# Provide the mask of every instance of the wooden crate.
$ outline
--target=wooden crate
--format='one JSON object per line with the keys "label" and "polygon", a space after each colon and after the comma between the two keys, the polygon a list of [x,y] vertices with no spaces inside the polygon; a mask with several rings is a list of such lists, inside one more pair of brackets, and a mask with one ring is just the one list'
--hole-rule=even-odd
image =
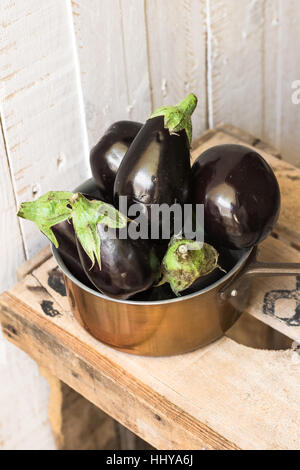
{"label": "wooden crate", "polygon": [[[0,317],[4,334],[7,338],[26,352],[51,374],[79,393],[157,449],[297,449],[300,445],[300,357],[296,349],[300,336],[300,277],[261,278],[255,281],[252,298],[247,313],[293,340],[293,348],[278,351],[255,349],[240,344],[227,337],[194,352],[169,358],[147,358],[121,353],[95,340],[77,323],[70,312],[62,277],[49,250],[45,251],[19,269],[19,283],[0,297]],[[281,187],[282,207],[280,218],[273,235],[261,244],[258,258],[268,261],[300,262],[300,223],[299,188],[300,170],[282,161],[277,152],[254,137],[229,125],[225,125],[207,132],[194,144],[193,159],[210,146],[222,143],[240,143],[256,148],[273,167]],[[273,303],[266,305],[266,295],[273,297]]]}

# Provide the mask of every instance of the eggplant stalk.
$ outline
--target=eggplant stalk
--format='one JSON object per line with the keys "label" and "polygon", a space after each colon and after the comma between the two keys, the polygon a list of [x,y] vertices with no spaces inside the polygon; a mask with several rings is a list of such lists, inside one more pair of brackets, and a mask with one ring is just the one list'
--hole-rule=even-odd
{"label": "eggplant stalk", "polygon": [[197,97],[191,93],[179,103],[175,106],[166,106],[160,107],[154,111],[154,112],[150,117],[150,119],[158,116],[164,116],[164,127],[169,130],[170,134],[175,134],[181,130],[185,130],[188,138],[189,143],[191,146],[192,138],[192,125],[191,116],[197,105]]}
{"label": "eggplant stalk", "polygon": [[179,239],[174,237],[171,241],[162,263],[162,279],[158,285],[168,282],[175,295],[179,295],[181,291],[183,291],[190,287],[193,283],[201,277],[206,276],[217,268],[220,268],[218,264],[218,259],[219,255],[216,249],[207,243],[200,243],[196,241],[192,241],[187,239]]}
{"label": "eggplant stalk", "polygon": [[56,191],[50,191],[32,202],[23,202],[20,206],[17,215],[22,218],[33,221],[39,229],[54,245],[57,249],[59,244],[51,228],[55,225],[71,218],[72,212],[70,205],[70,198],[73,194],[70,192]]}

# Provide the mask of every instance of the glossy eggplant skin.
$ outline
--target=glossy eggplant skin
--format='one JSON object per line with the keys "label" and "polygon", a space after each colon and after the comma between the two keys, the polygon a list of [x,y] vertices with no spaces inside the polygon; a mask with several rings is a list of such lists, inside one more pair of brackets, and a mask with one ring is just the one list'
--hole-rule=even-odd
{"label": "glossy eggplant skin", "polygon": [[58,251],[66,266],[73,275],[81,282],[87,286],[93,288],[93,286],[86,275],[80,261],[77,249],[76,242],[75,234],[73,226],[72,221],[64,221],[52,227],[52,230],[59,243]]}
{"label": "glossy eggplant skin", "polygon": [[112,236],[113,230],[102,224],[98,224],[97,228],[101,241],[100,256],[101,254],[101,270],[97,262],[91,267],[92,263],[77,238],[77,247],[81,263],[88,278],[100,292],[108,296],[120,299],[125,299],[137,293],[150,288],[158,277],[160,264],[154,249],[148,241],[140,239],[136,240],[120,238],[120,231],[116,231],[117,237]]}
{"label": "glossy eggplant skin", "polygon": [[244,146],[229,144],[212,147],[199,156],[192,168],[192,182],[193,202],[199,204],[204,204],[204,228],[209,238],[218,246],[224,246],[235,249],[249,248],[262,241],[272,230],[278,218],[280,209],[280,192],[277,180],[272,170],[265,160],[256,152]]}
{"label": "glossy eggplant skin", "polygon": [[148,119],[134,140],[123,159],[117,174],[114,186],[114,205],[119,208],[119,196],[126,196],[128,207],[137,202],[141,204],[143,214],[149,223],[151,220],[151,205],[156,204],[165,204],[171,205],[175,203],[183,204],[188,202],[189,196],[190,170],[190,152],[188,139],[184,129],[171,135],[169,130],[164,127],[164,116],[160,116]]}
{"label": "glossy eggplant skin", "polygon": [[113,198],[113,189],[115,178],[121,162],[130,145],[142,127],[142,123],[131,121],[118,121],[110,126],[107,130],[104,135],[92,149],[90,155],[90,163],[92,174],[98,186],[106,200],[111,202]]}
{"label": "glossy eggplant skin", "polygon": [[[92,284],[86,275],[80,261],[78,252],[76,244],[76,240],[75,233],[73,225],[72,220],[68,221],[66,220],[53,226],[52,230],[57,240],[59,245],[57,249],[63,260],[66,266],[69,270],[77,279],[88,287],[93,288]],[[84,196],[90,200],[95,199],[99,200],[103,200],[103,195],[97,190],[90,194],[84,194]]]}

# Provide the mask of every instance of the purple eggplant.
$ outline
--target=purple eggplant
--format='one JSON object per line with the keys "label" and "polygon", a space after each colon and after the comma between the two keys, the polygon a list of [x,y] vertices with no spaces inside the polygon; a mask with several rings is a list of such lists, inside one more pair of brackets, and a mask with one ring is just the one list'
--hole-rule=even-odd
{"label": "purple eggplant", "polygon": [[59,245],[57,249],[63,261],[68,269],[74,276],[77,279],[88,287],[93,288],[92,284],[86,275],[80,261],[77,249],[76,243],[76,239],[73,224],[71,220],[65,220],[53,226],[52,230],[57,240]]}
{"label": "purple eggplant", "polygon": [[124,299],[151,287],[158,277],[160,268],[159,260],[154,249],[148,240],[139,239],[135,240],[129,237],[128,228],[128,219],[112,206],[98,201],[90,201],[80,194],[76,194],[71,198],[72,216],[76,238],[77,247],[81,263],[88,278],[100,292],[112,297]]}
{"label": "purple eggplant", "polygon": [[[77,249],[74,229],[71,217],[71,209],[69,201],[73,194],[69,192],[51,192],[34,201],[22,203],[18,212],[18,216],[35,222],[38,227],[50,240],[56,247],[60,255],[66,266],[75,278],[87,286],[93,288],[93,286],[86,275],[81,265]],[[100,199],[101,195],[98,191],[94,191],[93,195],[84,195],[89,199]]]}
{"label": "purple eggplant", "polygon": [[278,218],[280,209],[280,192],[278,183],[273,171],[266,161],[256,152],[249,148],[241,145],[228,144],[215,146],[205,151],[195,162],[192,168],[192,189],[194,203],[204,204],[204,227],[209,239],[218,246],[224,246],[235,249],[249,248],[262,241],[272,230]]}
{"label": "purple eggplant", "polygon": [[125,299],[139,292],[149,289],[158,278],[160,265],[159,261],[154,249],[148,241],[139,239],[137,240],[119,238],[119,231],[116,232],[102,223],[98,223],[97,229],[101,242],[100,254],[101,260],[101,268],[97,261],[92,265],[91,260],[77,238],[77,246],[80,259],[82,265],[88,278],[101,293],[119,299]]}
{"label": "purple eggplant", "polygon": [[160,284],[168,283],[175,295],[184,295],[203,288],[219,279],[223,275],[219,275],[218,271],[226,272],[220,265],[218,261],[219,257],[218,251],[211,245],[187,239],[173,237],[170,242],[162,263],[162,277]]}
{"label": "purple eggplant", "polygon": [[90,163],[92,174],[106,201],[112,201],[113,197],[113,190],[116,174],[123,158],[129,147],[144,124],[131,121],[120,121],[111,125],[107,130],[104,135],[92,149],[90,155]]}
{"label": "purple eggplant", "polygon": [[120,196],[126,196],[128,207],[136,203],[140,204],[142,216],[149,224],[151,220],[151,207],[155,204],[165,204],[172,205],[176,203],[183,204],[189,201],[190,165],[190,148],[192,132],[191,116],[197,104],[197,98],[192,93],[175,107],[166,107],[158,108],[146,122],[134,140],[123,159],[117,174],[114,186],[114,198],[115,206],[121,208],[119,201]]}

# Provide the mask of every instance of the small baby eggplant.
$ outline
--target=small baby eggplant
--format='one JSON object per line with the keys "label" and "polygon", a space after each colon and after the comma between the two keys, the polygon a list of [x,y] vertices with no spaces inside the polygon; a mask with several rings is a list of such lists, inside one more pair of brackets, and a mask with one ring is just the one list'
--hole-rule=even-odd
{"label": "small baby eggplant", "polygon": [[[112,234],[112,229],[100,223],[96,227],[101,240],[100,257],[101,255],[101,269],[97,261],[91,267],[91,261],[77,239],[77,247],[81,263],[87,276],[97,289],[102,293],[109,296],[120,299],[125,299],[139,292],[149,289],[158,278],[159,268],[159,262],[154,249],[148,241],[140,239],[136,240],[115,238]],[[119,234],[117,231],[116,235],[118,238]]]}
{"label": "small baby eggplant", "polygon": [[[76,241],[74,229],[71,217],[71,208],[69,203],[73,193],[69,192],[56,192],[52,191],[31,202],[26,202],[22,203],[18,212],[18,216],[35,222],[38,227],[56,247],[61,257],[69,271],[81,282],[89,287],[93,287],[86,275],[81,265],[76,245]],[[86,195],[86,197],[94,199],[91,196]]]}
{"label": "small baby eggplant", "polygon": [[156,204],[165,204],[172,205],[176,203],[183,204],[189,201],[190,165],[190,148],[192,132],[191,116],[197,104],[197,98],[191,93],[178,106],[158,108],[146,122],[132,143],[122,161],[116,177],[114,188],[114,198],[115,206],[121,210],[119,203],[120,196],[126,196],[128,208],[135,203],[140,203],[142,215],[150,224],[151,220],[151,205]]}
{"label": "small baby eggplant", "polygon": [[[125,299],[139,292],[150,288],[159,276],[160,264],[155,251],[148,240],[139,239],[135,240],[128,238],[127,229],[127,219],[111,206],[111,214],[106,206],[106,212],[99,218],[99,209],[96,201],[89,201],[78,193],[72,199],[72,216],[77,242],[77,247],[81,263],[87,276],[99,291],[106,295],[121,299]],[[114,219],[114,215],[118,215],[118,220]]]}
{"label": "small baby eggplant", "polygon": [[175,295],[185,295],[201,289],[215,282],[222,276],[217,270],[225,271],[218,265],[218,259],[219,255],[216,249],[212,246],[206,243],[202,243],[186,239],[180,239],[174,237],[171,241],[162,263],[162,279],[158,285],[168,282]]}
{"label": "small baby eggplant", "polygon": [[194,203],[204,204],[204,227],[209,239],[218,246],[224,246],[235,249],[249,248],[262,241],[272,230],[278,218],[280,209],[280,192],[277,180],[271,168],[267,163],[258,153],[247,147],[239,145],[229,144],[212,147],[205,151],[195,162],[192,168],[192,189]]}
{"label": "small baby eggplant", "polygon": [[75,234],[73,224],[71,220],[65,220],[53,226],[52,230],[57,240],[59,245],[57,249],[61,257],[67,268],[74,276],[77,279],[88,287],[93,288],[93,286],[86,275],[80,261],[77,249],[76,242]]}
{"label": "small baby eggplant", "polygon": [[90,155],[90,163],[92,174],[106,201],[112,201],[113,197],[113,190],[115,178],[121,162],[130,145],[142,127],[142,123],[130,121],[120,121],[111,125],[107,130],[104,135],[92,149]]}

